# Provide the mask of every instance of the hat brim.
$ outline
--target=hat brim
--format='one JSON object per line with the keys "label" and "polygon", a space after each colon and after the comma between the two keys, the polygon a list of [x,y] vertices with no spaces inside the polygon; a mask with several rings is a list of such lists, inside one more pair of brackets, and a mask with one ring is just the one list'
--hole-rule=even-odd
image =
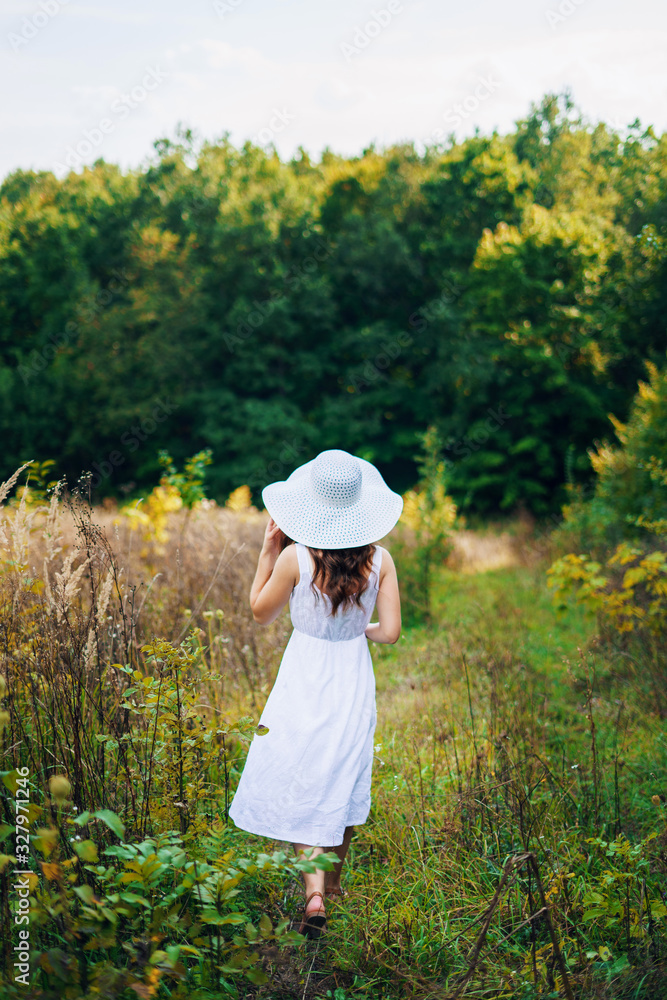
{"label": "hat brim", "polygon": [[359,499],[353,504],[343,507],[325,505],[314,500],[310,487],[311,461],[295,470],[287,480],[268,485],[262,492],[263,503],[278,527],[290,538],[311,548],[324,549],[341,549],[358,547],[375,542],[387,535],[397,523],[403,508],[403,497],[390,490],[375,467],[362,459],[357,459],[362,467],[362,481]]}

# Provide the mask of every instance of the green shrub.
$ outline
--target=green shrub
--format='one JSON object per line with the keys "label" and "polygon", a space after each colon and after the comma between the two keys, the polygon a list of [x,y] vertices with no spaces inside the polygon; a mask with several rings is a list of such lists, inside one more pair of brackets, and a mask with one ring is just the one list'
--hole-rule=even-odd
{"label": "green shrub", "polygon": [[600,443],[589,454],[597,476],[593,496],[583,499],[580,491],[570,487],[571,502],[564,508],[565,522],[563,530],[571,538],[578,538],[580,548],[601,550],[628,538],[645,538],[652,533],[664,533],[667,526],[667,403],[667,366],[660,370],[647,360],[648,382],[640,382],[628,421],[625,425],[610,415],[620,446],[614,446],[606,442]]}

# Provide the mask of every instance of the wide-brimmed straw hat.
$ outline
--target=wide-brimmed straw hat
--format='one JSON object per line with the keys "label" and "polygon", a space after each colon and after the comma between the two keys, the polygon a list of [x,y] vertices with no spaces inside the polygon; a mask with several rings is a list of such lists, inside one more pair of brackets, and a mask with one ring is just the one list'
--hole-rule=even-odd
{"label": "wide-brimmed straw hat", "polygon": [[287,480],[269,484],[262,492],[263,502],[276,524],[288,537],[309,547],[319,549],[338,549],[358,547],[377,541],[389,533],[399,519],[403,505],[402,497],[389,489],[378,470],[369,462],[341,450],[327,450],[295,470]]}

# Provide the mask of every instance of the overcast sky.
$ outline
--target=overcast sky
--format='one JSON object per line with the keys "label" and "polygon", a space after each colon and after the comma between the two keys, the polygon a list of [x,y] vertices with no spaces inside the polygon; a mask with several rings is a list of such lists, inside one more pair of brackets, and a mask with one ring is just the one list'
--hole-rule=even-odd
{"label": "overcast sky", "polygon": [[546,93],[570,88],[576,104],[591,122],[603,120],[622,129],[636,118],[662,133],[667,127],[667,6],[664,0],[527,0],[471,0],[456,4],[434,0],[219,0],[114,0],[108,3],[53,0],[2,0],[0,15],[0,85],[5,96],[0,111],[0,178],[16,168],[53,169],[58,175],[100,157],[128,168],[147,162],[155,138],[174,136],[179,121],[211,141],[227,132],[237,146],[249,138],[264,144],[272,141],[282,156],[291,156],[301,145],[316,158],[325,146],[344,154],[355,154],[374,141],[380,147],[403,139],[423,143],[455,132],[459,138],[479,130],[507,132]]}

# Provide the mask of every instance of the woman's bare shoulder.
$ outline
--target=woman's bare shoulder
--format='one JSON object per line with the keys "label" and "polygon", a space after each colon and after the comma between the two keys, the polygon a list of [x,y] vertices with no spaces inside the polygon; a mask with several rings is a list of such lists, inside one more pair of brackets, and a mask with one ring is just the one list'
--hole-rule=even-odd
{"label": "woman's bare shoulder", "polygon": [[389,550],[382,546],[375,544],[375,549],[380,552],[381,556],[380,575],[380,580],[384,576],[387,570],[394,567],[394,562]]}
{"label": "woman's bare shoulder", "polygon": [[276,567],[280,566],[285,572],[293,574],[296,583],[299,578],[299,562],[295,544],[289,544],[279,555],[276,561]]}

